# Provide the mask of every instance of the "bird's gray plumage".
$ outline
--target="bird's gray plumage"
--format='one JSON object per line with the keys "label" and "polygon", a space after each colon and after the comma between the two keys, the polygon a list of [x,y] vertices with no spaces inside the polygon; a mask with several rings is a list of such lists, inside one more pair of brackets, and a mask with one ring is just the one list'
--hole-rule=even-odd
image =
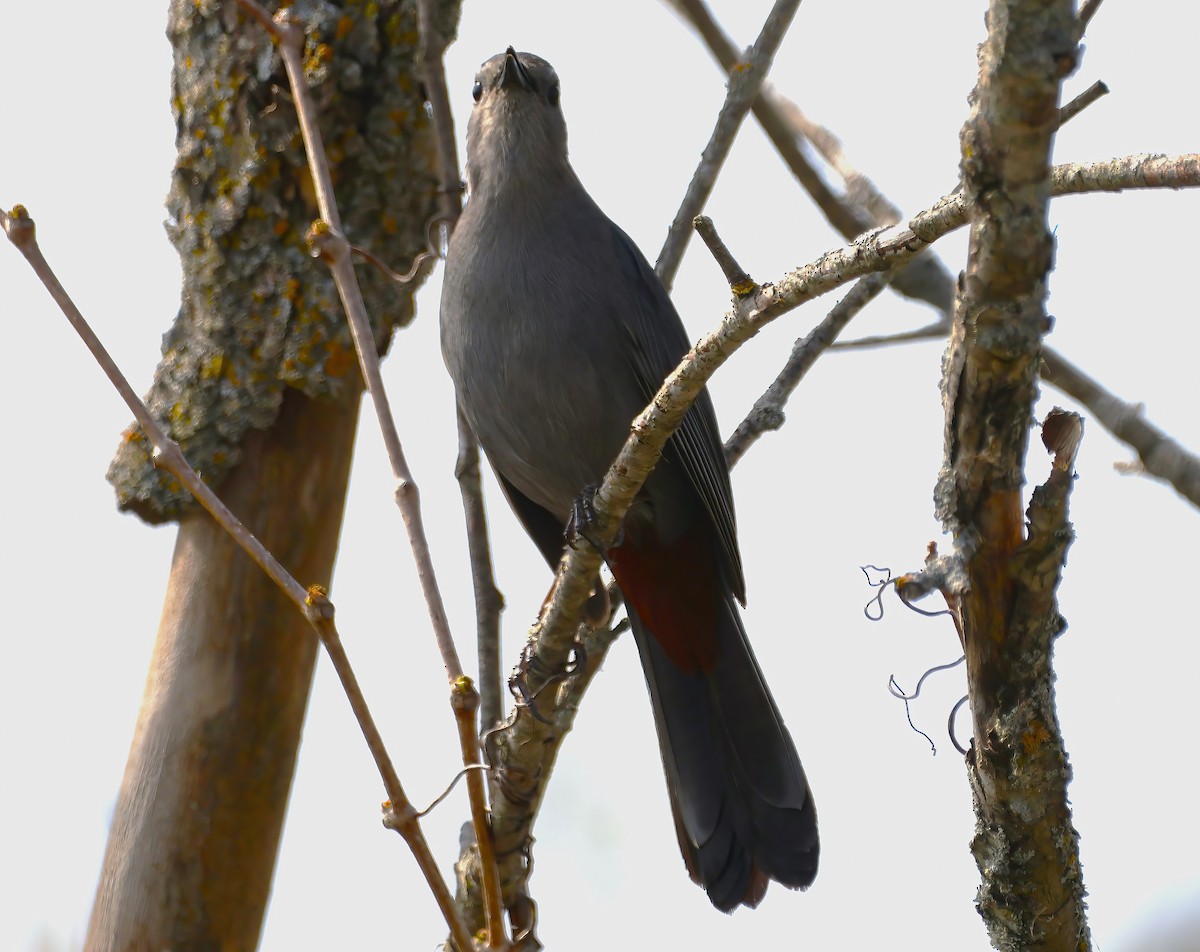
{"label": "bird's gray plumage", "polygon": [[[480,67],[467,140],[468,201],[449,244],[442,300],[442,347],[460,404],[520,519],[552,566],[562,553],[562,527],[582,490],[600,481],[629,434],[630,425],[689,348],[686,332],[662,286],[632,241],[595,205],[569,164],[557,75],[542,58],[510,49]],[[712,406],[706,391],[690,409],[624,522],[626,540],[608,559],[623,587],[651,693],[679,838],[690,871],[720,909],[758,903],[769,877],[792,887],[806,887],[815,875],[817,855],[815,815],[801,765],[748,645],[733,598],[745,601],[730,482]],[[671,599],[628,589],[663,567],[647,553],[670,552],[675,545],[714,605],[694,633],[696,652],[663,627],[671,615]],[[695,605],[681,605],[692,593],[678,591],[682,618]],[[638,612],[657,613],[658,632]]]}

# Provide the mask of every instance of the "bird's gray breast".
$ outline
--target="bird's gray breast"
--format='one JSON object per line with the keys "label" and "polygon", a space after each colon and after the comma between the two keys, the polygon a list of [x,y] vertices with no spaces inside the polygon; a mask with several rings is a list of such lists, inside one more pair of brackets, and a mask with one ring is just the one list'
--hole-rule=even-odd
{"label": "bird's gray breast", "polygon": [[628,329],[622,318],[622,297],[630,292],[603,228],[612,226],[606,219],[581,221],[579,216],[555,216],[535,225],[504,216],[499,221],[471,214],[470,202],[450,244],[443,291],[441,325],[443,353],[465,413],[493,466],[523,494],[564,521],[575,497],[590,483],[598,483],[628,435],[631,420],[645,403],[629,360]]}

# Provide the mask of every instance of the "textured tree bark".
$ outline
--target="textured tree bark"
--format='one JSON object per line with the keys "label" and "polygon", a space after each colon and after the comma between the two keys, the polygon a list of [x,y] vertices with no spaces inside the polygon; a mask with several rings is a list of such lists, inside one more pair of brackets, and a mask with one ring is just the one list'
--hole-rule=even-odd
{"label": "textured tree bark", "polygon": [[[266,905],[318,642],[304,618],[205,512],[194,512],[181,521],[163,613],[132,748],[114,818],[85,947],[89,949],[255,949]],[[300,581],[328,583],[331,577],[354,438],[358,399],[317,402],[289,393],[275,428],[247,436],[240,465],[221,489],[224,500]]]}
{"label": "textured tree bark", "polygon": [[980,49],[980,76],[962,138],[963,187],[973,207],[968,265],[960,280],[944,380],[946,459],[937,494],[940,512],[966,572],[966,584],[953,600],[967,661],[973,739],[967,762],[977,819],[972,849],[983,880],[976,899],[994,948],[1001,950],[1081,950],[1090,946],[1078,845],[1066,793],[1071,773],[1057,722],[1050,660],[1053,640],[1065,627],[1054,598],[1072,531],[1065,517],[1071,461],[1033,494],[1026,527],[1022,507],[1026,452],[1037,392],[1037,372],[1049,323],[1045,310],[1046,276],[1053,262],[1053,240],[1047,227],[1051,144],[1058,125],[1059,84],[1076,66],[1079,29],[1071,0],[992,0],[988,12],[988,38]]}
{"label": "textured tree bark", "polygon": [[[146,402],[201,475],[300,582],[329,584],[335,557],[362,384],[338,296],[324,266],[310,257],[303,237],[318,211],[286,80],[269,36],[234,3],[171,0],[167,31],[175,52],[172,85],[178,152],[168,203],[168,232],[184,264],[182,301]],[[116,809],[85,947],[91,950],[254,949],[259,941],[318,643],[305,619],[195,504],[177,480],[153,465],[144,433],[130,428],[108,473],[121,506],[151,521],[180,520],[170,583],[139,720]],[[416,73],[417,39],[415,0],[386,0],[342,9],[314,0],[290,4],[306,24],[305,77],[316,99],[346,235],[402,270],[426,244],[427,224],[438,210],[433,141]],[[370,268],[359,274],[379,349],[411,316],[417,280],[402,290]],[[438,5],[443,35],[453,35],[459,4],[445,0]]]}

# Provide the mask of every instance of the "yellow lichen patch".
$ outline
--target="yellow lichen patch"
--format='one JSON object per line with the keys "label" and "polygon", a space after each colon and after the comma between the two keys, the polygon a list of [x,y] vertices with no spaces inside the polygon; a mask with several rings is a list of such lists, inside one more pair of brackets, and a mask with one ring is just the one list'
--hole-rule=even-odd
{"label": "yellow lichen patch", "polygon": [[332,49],[327,43],[317,43],[311,50],[304,60],[304,68],[306,72],[312,72],[316,70],[323,64],[331,60],[333,55]]}
{"label": "yellow lichen patch", "polygon": [[309,586],[306,592],[306,603],[312,605],[314,601],[327,598],[328,593],[327,588],[319,584],[314,584]]}
{"label": "yellow lichen patch", "polygon": [[202,365],[201,372],[201,379],[206,380],[217,378],[223,376],[225,364],[225,359],[223,354],[218,353],[212,356]]}
{"label": "yellow lichen patch", "polygon": [[390,214],[385,212],[382,217],[381,226],[386,234],[393,235],[398,231],[399,225],[395,217]]}

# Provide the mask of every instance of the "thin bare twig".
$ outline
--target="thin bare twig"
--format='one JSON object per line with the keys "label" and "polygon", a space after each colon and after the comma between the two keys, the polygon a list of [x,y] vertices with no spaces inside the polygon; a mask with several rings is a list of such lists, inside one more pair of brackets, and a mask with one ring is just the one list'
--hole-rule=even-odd
{"label": "thin bare twig", "polygon": [[[396,485],[395,500],[402,515],[433,630],[451,688],[451,703],[458,726],[464,767],[480,763],[476,721],[479,700],[473,682],[463,673],[434,571],[419,500],[419,492],[407,463],[382,381],[377,350],[340,219],[314,105],[304,75],[301,57],[304,35],[302,23],[293,11],[282,8],[272,19],[269,31],[278,46],[289,81],[322,219],[309,230],[310,247],[330,268],[347,316],[366,387],[371,396]],[[473,822],[483,862],[489,948],[503,949],[508,945],[503,926],[498,874],[490,846],[485,787],[481,772],[470,771],[467,782]],[[448,111],[440,62],[441,49],[430,21],[426,38],[426,83]],[[453,941],[465,952],[461,934],[468,931],[451,900],[447,918]],[[453,221],[457,213],[458,197],[442,190],[446,214]],[[244,8],[254,10],[255,0],[238,0]],[[429,56],[437,57],[437,68],[430,68]],[[410,824],[406,821],[396,828],[403,833]],[[447,898],[435,889],[439,905]],[[454,161],[452,141],[448,160]],[[262,22],[262,10],[253,14]]]}
{"label": "thin bare twig", "polygon": [[[1129,189],[1168,188],[1173,189],[1197,187],[1200,183],[1200,153],[1171,156],[1156,154],[1140,154],[1091,163],[1068,163],[1053,167],[1051,175],[1051,193],[1053,197],[1099,191],[1121,191]],[[946,336],[946,326],[939,322],[916,330],[834,343],[834,349],[868,348]],[[915,216],[910,222],[923,221],[940,221],[943,215],[965,222],[966,206],[962,193],[956,192],[943,198],[932,208]]]}
{"label": "thin bare twig", "polygon": [[[889,224],[899,220],[899,212],[889,219],[877,218],[870,204],[860,204],[855,191],[847,197],[838,196],[816,170],[803,149],[803,135],[784,115],[785,106],[795,107],[767,79],[752,107],[754,115],[777,151],[798,181],[837,232],[849,241],[880,224]],[[928,303],[947,316],[953,303],[953,280],[942,263],[931,255],[915,261],[893,276],[891,288],[905,296]],[[723,70],[729,74],[738,61],[738,48],[720,26],[703,0],[664,0],[693,26]]]}
{"label": "thin bare twig", "polygon": [[695,229],[702,239],[724,274],[732,292],[738,296],[743,296],[753,291],[757,285],[746,271],[741,267],[717,232],[711,219],[705,216],[697,216],[694,221]]}
{"label": "thin bare twig", "polygon": [[[480,683],[483,694],[483,723],[489,728],[500,719],[502,693],[499,654],[499,616],[502,602],[494,581],[478,460],[478,442],[462,414],[457,412],[458,456],[455,468],[467,530],[470,565],[476,605],[476,627]],[[462,183],[443,61],[446,42],[437,26],[438,7],[435,0],[418,0],[418,20],[425,87],[436,137],[441,200],[449,236],[461,212]],[[500,878],[486,811],[485,778],[481,772],[471,771],[467,778],[475,837],[483,883],[484,909],[489,948],[508,946],[504,925]],[[463,714],[470,709],[471,725],[460,715],[460,740],[465,764],[480,763],[479,732],[475,717],[480,697],[472,691],[455,710]]]}
{"label": "thin bare twig", "polygon": [[[389,402],[383,386],[376,347],[340,219],[316,114],[300,60],[305,33],[301,22],[291,10],[284,7],[270,21],[269,32],[279,49],[289,81],[313,180],[321,220],[310,231],[310,243],[314,254],[322,258],[331,270],[348,319],[367,390],[371,396],[396,484],[395,497],[406,527],[431,622],[449,682],[454,685],[463,674],[434,572],[420,509],[418,489],[408,467]],[[237,0],[261,22],[264,12],[254,0]]]}
{"label": "thin bare twig", "polygon": [[843,341],[839,340],[832,344],[832,349],[842,350],[865,349],[933,339],[945,339],[949,329],[949,323],[943,319],[922,327],[891,334],[875,335]]}
{"label": "thin bare twig", "polygon": [[728,91],[710,138],[669,231],[655,266],[656,273],[666,289],[670,290],[692,232],[693,222],[703,209],[745,116],[756,98],[801,0],[776,0],[754,44],[748,52],[745,61],[730,69]]}
{"label": "thin bare twig", "polygon": [[437,28],[438,6],[436,0],[418,0],[418,25],[420,37],[420,56],[426,95],[430,108],[437,144],[438,176],[444,215],[448,218],[448,226],[451,232],[461,211],[461,196],[464,188],[460,175],[453,119],[450,106],[443,63],[446,41]]}
{"label": "thin bare twig", "polygon": [[10,241],[24,256],[156,448],[155,463],[174,474],[297,607],[304,611],[307,592],[220,500],[187,462],[175,441],[168,437],[111,357],[59,281],[43,255],[37,242],[35,223],[23,206],[17,205],[9,212],[0,211],[0,221]]}
{"label": "thin bare twig", "polygon": [[[633,432],[608,475],[596,501],[597,514],[604,519],[603,530],[612,532],[643,479],[674,422],[678,422],[706,379],[733,350],[771,320],[814,297],[871,272],[897,268],[925,250],[931,242],[966,223],[968,207],[962,197],[951,194],[909,220],[904,226],[874,232],[785,276],[778,284],[763,285],[736,303],[719,328],[699,343],[665,382],[648,408],[634,421]],[[537,700],[543,720],[536,719],[526,707],[519,707],[505,727],[492,735],[493,762],[499,767],[498,792],[493,803],[493,826],[506,853],[502,859],[506,894],[524,895],[521,880],[528,872],[523,853],[534,815],[563,735],[571,726],[574,711],[589,682],[593,664],[598,666],[613,635],[608,632],[592,632],[582,635],[588,666]],[[530,634],[532,652],[543,671],[561,671],[576,642],[575,620],[581,617],[600,559],[589,545],[567,553],[539,623]],[[619,505],[613,507],[610,483],[618,485]]]}
{"label": "thin bare twig", "polygon": [[1059,126],[1062,126],[1099,99],[1111,91],[1104,82],[1098,80],[1081,93],[1059,109]]}
{"label": "thin bare twig", "polygon": [[[463,414],[457,412],[458,454],[455,470],[463,506],[475,600],[480,685],[483,695],[483,722],[489,730],[500,718],[502,692],[499,655],[499,617],[502,603],[494,580],[480,475],[478,444]],[[424,81],[436,138],[441,199],[448,235],[453,231],[461,211],[463,185],[460,174],[453,121],[443,63],[446,41],[437,27],[438,7],[436,0],[418,0],[418,20]],[[483,885],[484,910],[489,948],[507,947],[500,879],[486,808],[485,777],[481,771],[469,771],[467,781]],[[480,705],[478,693],[471,689],[455,696],[464,765],[480,763],[479,730],[475,717]]]}
{"label": "thin bare twig", "polygon": [[1200,507],[1200,458],[1144,419],[1142,406],[1121,400],[1053,350],[1045,349],[1042,356],[1042,371],[1044,379],[1085,406],[1106,429],[1137,452],[1141,470],[1168,483],[1195,506]]}
{"label": "thin bare twig", "polygon": [[483,502],[478,444],[464,415],[458,411],[458,453],[455,470],[464,509],[476,613],[478,662],[481,700],[481,728],[485,732],[495,727],[503,718],[503,683],[500,650],[500,615],[504,606],[503,596],[495,584],[490,550],[488,524]]}
{"label": "thin bare twig", "polygon": [[726,442],[724,446],[726,461],[731,468],[766,431],[779,429],[785,423],[784,408],[791,394],[816,361],[830,346],[852,318],[887,287],[891,276],[889,272],[881,272],[862,277],[847,294],[809,334],[796,342],[788,360],[773,382],[756,402],[746,417]]}
{"label": "thin bare twig", "polygon": [[[651,404],[634,421],[631,435],[596,494],[596,538],[602,543],[609,543],[626,509],[652,467],[662,446],[708,378],[743,343],[780,315],[864,275],[901,266],[929,247],[935,240],[967,223],[970,206],[964,193],[956,191],[894,228],[877,230],[790,273],[775,284],[762,285],[752,294],[737,300],[719,328],[702,339],[667,378]],[[1069,164],[1052,169],[1052,189],[1056,193],[1135,188],[1175,188],[1200,186],[1200,155],[1136,156],[1089,164]],[[547,671],[561,671],[570,651],[575,628],[601,560],[591,545],[567,551],[553,590],[531,635],[540,665]]]}
{"label": "thin bare twig", "polygon": [[1079,9],[1078,18],[1081,28],[1086,29],[1092,19],[1098,10],[1103,0],[1086,0]]}
{"label": "thin bare twig", "polygon": [[381,777],[388,798],[386,821],[402,834],[425,876],[461,952],[472,949],[470,936],[457,915],[450,892],[425,841],[414,810],[407,797],[365,699],[334,623],[334,607],[321,587],[303,588],[200,478],[128,382],[55,275],[38,247],[34,222],[23,207],[18,205],[10,213],[0,212],[0,223],[12,243],[20,250],[156,448],[155,462],[170,471],[298,608],[313,627],[332,662]]}

